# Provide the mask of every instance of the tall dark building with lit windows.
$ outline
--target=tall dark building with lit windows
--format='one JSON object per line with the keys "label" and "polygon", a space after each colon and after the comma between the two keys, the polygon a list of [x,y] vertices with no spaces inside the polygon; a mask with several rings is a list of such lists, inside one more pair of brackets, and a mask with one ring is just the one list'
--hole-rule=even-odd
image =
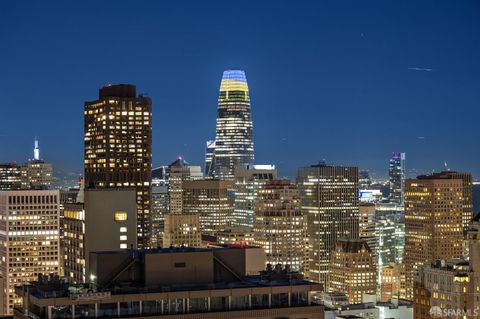
{"label": "tall dark building with lit windows", "polygon": [[249,92],[245,72],[241,70],[225,70],[223,75],[220,87],[216,128],[215,148],[213,154],[212,170],[208,174],[219,179],[234,179],[234,168],[238,165],[253,164],[254,160],[253,127],[252,123]]}
{"label": "tall dark building with lit windows", "polygon": [[152,103],[150,98],[141,95],[137,96],[135,85],[120,84],[105,86],[99,90],[99,99],[91,102],[85,102],[84,115],[84,142],[85,188],[90,189],[115,188],[135,188],[137,195],[137,231],[139,248],[150,246],[151,227],[150,206],[152,159]]}
{"label": "tall dark building with lit windows", "polygon": [[300,194],[302,212],[306,218],[309,260],[306,271],[308,278],[328,286],[328,278],[331,253],[335,248],[338,238],[359,239],[359,206],[358,187],[359,173],[357,167],[330,166],[321,161],[319,164],[301,168],[298,173],[297,182]]}
{"label": "tall dark building with lit windows", "polygon": [[405,170],[405,153],[393,153],[389,163],[389,173],[390,193],[389,197],[390,201],[398,204],[403,205],[404,199],[404,192]]}

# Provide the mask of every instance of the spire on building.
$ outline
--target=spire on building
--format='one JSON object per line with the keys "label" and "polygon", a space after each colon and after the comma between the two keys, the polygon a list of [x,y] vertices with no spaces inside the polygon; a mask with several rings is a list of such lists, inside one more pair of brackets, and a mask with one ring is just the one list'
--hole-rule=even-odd
{"label": "spire on building", "polygon": [[40,160],[40,154],[38,138],[36,137],[35,136],[34,145],[34,160]]}

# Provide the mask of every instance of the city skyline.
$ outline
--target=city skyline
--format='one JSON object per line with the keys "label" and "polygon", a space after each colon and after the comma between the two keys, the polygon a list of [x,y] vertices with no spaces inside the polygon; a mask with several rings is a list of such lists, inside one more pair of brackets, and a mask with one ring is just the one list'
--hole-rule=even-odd
{"label": "city skyline", "polygon": [[[351,9],[343,4],[320,4],[308,3],[292,8],[287,5],[250,4],[243,27],[233,23],[243,16],[232,11],[228,17],[223,17],[214,3],[202,5],[191,3],[192,8],[202,9],[198,17],[166,4],[141,4],[131,12],[126,4],[85,6],[63,4],[56,6],[55,23],[48,20],[50,4],[42,6],[4,2],[1,6],[1,38],[7,44],[3,59],[5,76],[0,81],[4,116],[9,119],[0,130],[0,162],[24,162],[30,155],[34,136],[38,137],[42,146],[42,156],[61,171],[82,172],[82,104],[91,98],[91,93],[106,84],[130,83],[153,99],[153,166],[167,164],[180,154],[194,164],[203,166],[205,141],[214,138],[219,78],[224,70],[237,68],[245,70],[249,78],[257,164],[274,163],[282,176],[295,177],[298,168],[323,159],[339,165],[353,165],[370,170],[373,176],[386,177],[388,173],[388,159],[392,152],[407,152],[407,174],[414,167],[421,173],[443,170],[445,161],[452,170],[472,172],[474,179],[480,177],[480,169],[476,163],[480,150],[475,147],[475,119],[478,115],[479,62],[473,58],[480,53],[480,47],[469,39],[478,37],[479,23],[473,13],[479,4],[457,6],[427,2],[413,10],[407,5],[383,6],[377,3]],[[117,30],[126,30],[131,38],[144,42],[147,50],[143,51],[114,44],[102,46],[106,34],[113,40],[120,39]],[[256,26],[263,22],[271,26],[256,33]],[[80,18],[88,13],[90,24],[82,24]],[[241,47],[233,39],[237,37],[245,39]],[[381,13],[375,13],[371,6],[381,6]],[[65,40],[62,46],[55,44],[57,37]],[[112,26],[104,30],[104,18]],[[32,55],[28,49],[35,45],[36,54]],[[24,25],[27,18],[35,29]],[[199,19],[206,22],[197,30]],[[32,116],[20,118],[25,111]],[[216,28],[222,23],[229,27]],[[285,24],[282,17],[290,17]],[[174,32],[163,32],[163,27]],[[56,28],[57,22],[65,28]]]}

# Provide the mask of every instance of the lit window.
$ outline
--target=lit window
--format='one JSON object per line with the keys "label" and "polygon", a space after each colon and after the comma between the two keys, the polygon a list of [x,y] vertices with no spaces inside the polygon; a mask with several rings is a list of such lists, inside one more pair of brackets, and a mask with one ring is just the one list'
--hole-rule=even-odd
{"label": "lit window", "polygon": [[126,221],[127,219],[127,213],[124,211],[116,211],[114,215],[114,220],[117,221]]}
{"label": "lit window", "polygon": [[127,239],[127,235],[121,235],[120,238],[121,241],[126,241]]}
{"label": "lit window", "polygon": [[122,233],[126,233],[127,231],[127,227],[120,227],[120,232]]}
{"label": "lit window", "polygon": [[127,244],[126,243],[122,243],[121,245],[120,243],[120,249],[127,249]]}

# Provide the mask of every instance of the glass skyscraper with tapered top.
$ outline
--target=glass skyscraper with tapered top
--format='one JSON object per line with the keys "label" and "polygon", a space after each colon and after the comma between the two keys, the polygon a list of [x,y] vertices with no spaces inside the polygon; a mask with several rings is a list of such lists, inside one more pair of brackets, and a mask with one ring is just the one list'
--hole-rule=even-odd
{"label": "glass skyscraper with tapered top", "polygon": [[234,179],[234,168],[238,165],[253,164],[254,160],[253,127],[252,123],[249,92],[245,72],[241,70],[225,70],[221,82],[218,103],[218,110],[216,124],[216,131],[215,148],[213,153],[212,168],[210,175],[218,179]]}

